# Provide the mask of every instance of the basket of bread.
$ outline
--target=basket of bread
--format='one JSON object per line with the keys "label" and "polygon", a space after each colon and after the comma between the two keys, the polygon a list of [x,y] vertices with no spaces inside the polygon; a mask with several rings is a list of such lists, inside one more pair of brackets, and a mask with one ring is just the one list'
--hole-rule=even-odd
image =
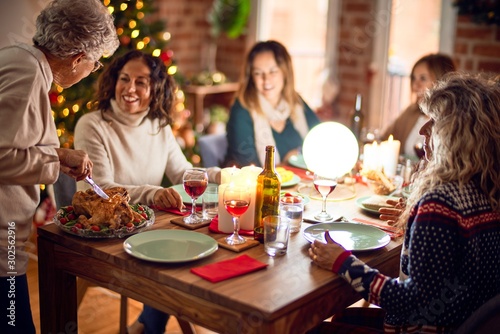
{"label": "basket of bread", "polygon": [[397,178],[392,178],[388,177],[381,171],[369,169],[362,169],[360,173],[363,178],[363,180],[375,194],[382,195],[388,195],[394,192],[401,185],[402,181]]}

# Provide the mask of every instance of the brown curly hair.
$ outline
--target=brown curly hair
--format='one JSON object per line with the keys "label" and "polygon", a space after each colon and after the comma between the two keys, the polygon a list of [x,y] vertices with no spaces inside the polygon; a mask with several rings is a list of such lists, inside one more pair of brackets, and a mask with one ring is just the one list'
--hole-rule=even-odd
{"label": "brown curly hair", "polygon": [[160,58],[144,53],[138,50],[132,50],[121,56],[114,58],[110,65],[105,68],[99,78],[97,96],[97,109],[103,112],[111,108],[110,100],[115,98],[115,89],[119,74],[125,64],[134,59],[143,59],[151,71],[150,77],[151,93],[151,98],[150,109],[147,117],[154,119],[159,118],[159,130],[172,122],[171,112],[174,104],[175,96],[176,84],[172,76],[167,73],[167,69],[163,62]]}

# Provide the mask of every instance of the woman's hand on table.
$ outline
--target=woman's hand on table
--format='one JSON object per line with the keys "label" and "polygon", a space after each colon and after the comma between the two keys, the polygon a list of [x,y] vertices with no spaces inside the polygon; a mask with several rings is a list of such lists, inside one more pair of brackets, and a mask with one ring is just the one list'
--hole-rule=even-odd
{"label": "woman's hand on table", "polygon": [[345,252],[345,249],[339,244],[334,241],[331,237],[328,231],[325,234],[326,244],[318,240],[314,240],[309,249],[309,256],[314,263],[320,267],[325,269],[331,271],[334,263],[341,254]]}
{"label": "woman's hand on table", "polygon": [[382,220],[383,220],[387,221],[388,225],[394,225],[397,221],[402,213],[406,205],[406,200],[403,198],[399,198],[399,200],[387,200],[386,203],[392,207],[383,207],[379,209],[380,216],[378,217]]}
{"label": "woman's hand on table", "polygon": [[165,210],[171,208],[177,208],[182,212],[185,208],[181,195],[173,188],[163,188],[158,190],[157,190],[154,196],[154,205],[159,209]]}

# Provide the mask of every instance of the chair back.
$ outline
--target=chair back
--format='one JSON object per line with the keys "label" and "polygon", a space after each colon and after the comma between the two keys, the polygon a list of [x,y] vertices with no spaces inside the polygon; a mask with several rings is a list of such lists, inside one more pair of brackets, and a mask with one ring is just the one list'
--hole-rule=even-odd
{"label": "chair back", "polygon": [[68,206],[72,204],[72,198],[75,193],[77,188],[76,184],[76,180],[65,174],[61,172],[59,175],[58,179],[53,185],[55,201],[57,210],[63,206]]}
{"label": "chair back", "polygon": [[498,326],[500,323],[500,293],[484,304],[478,309],[457,329],[456,334],[468,334],[491,333],[498,333]]}
{"label": "chair back", "polygon": [[226,136],[226,133],[221,133],[219,134],[211,134],[200,136],[198,143],[200,151],[202,166],[206,168],[211,167],[218,166],[220,167],[224,162],[227,150],[228,144]]}

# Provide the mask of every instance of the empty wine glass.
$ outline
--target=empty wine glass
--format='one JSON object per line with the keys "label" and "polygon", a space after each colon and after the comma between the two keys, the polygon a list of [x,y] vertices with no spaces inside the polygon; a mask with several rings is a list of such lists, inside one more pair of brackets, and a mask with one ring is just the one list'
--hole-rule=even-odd
{"label": "empty wine glass", "polygon": [[313,183],[316,190],[321,194],[322,198],[322,210],[313,217],[321,221],[328,221],[333,219],[333,216],[326,212],[326,204],[328,195],[333,192],[337,185],[337,178],[327,177],[321,176],[316,173],[314,175],[314,179]]}
{"label": "empty wine glass", "polygon": [[183,177],[183,186],[186,193],[191,197],[192,203],[191,214],[183,219],[184,223],[189,224],[194,224],[198,223],[203,219],[196,215],[196,202],[197,198],[203,194],[208,184],[208,176],[206,170],[198,168],[194,168],[192,169],[188,169],[184,172]]}
{"label": "empty wine glass", "polygon": [[233,224],[233,234],[229,236],[224,240],[230,245],[236,245],[245,243],[246,239],[239,235],[240,224],[239,221],[240,216],[244,214],[247,210],[250,204],[251,196],[250,190],[247,186],[241,185],[235,185],[234,183],[230,183],[224,191],[223,196],[223,201],[226,211],[232,216]]}

